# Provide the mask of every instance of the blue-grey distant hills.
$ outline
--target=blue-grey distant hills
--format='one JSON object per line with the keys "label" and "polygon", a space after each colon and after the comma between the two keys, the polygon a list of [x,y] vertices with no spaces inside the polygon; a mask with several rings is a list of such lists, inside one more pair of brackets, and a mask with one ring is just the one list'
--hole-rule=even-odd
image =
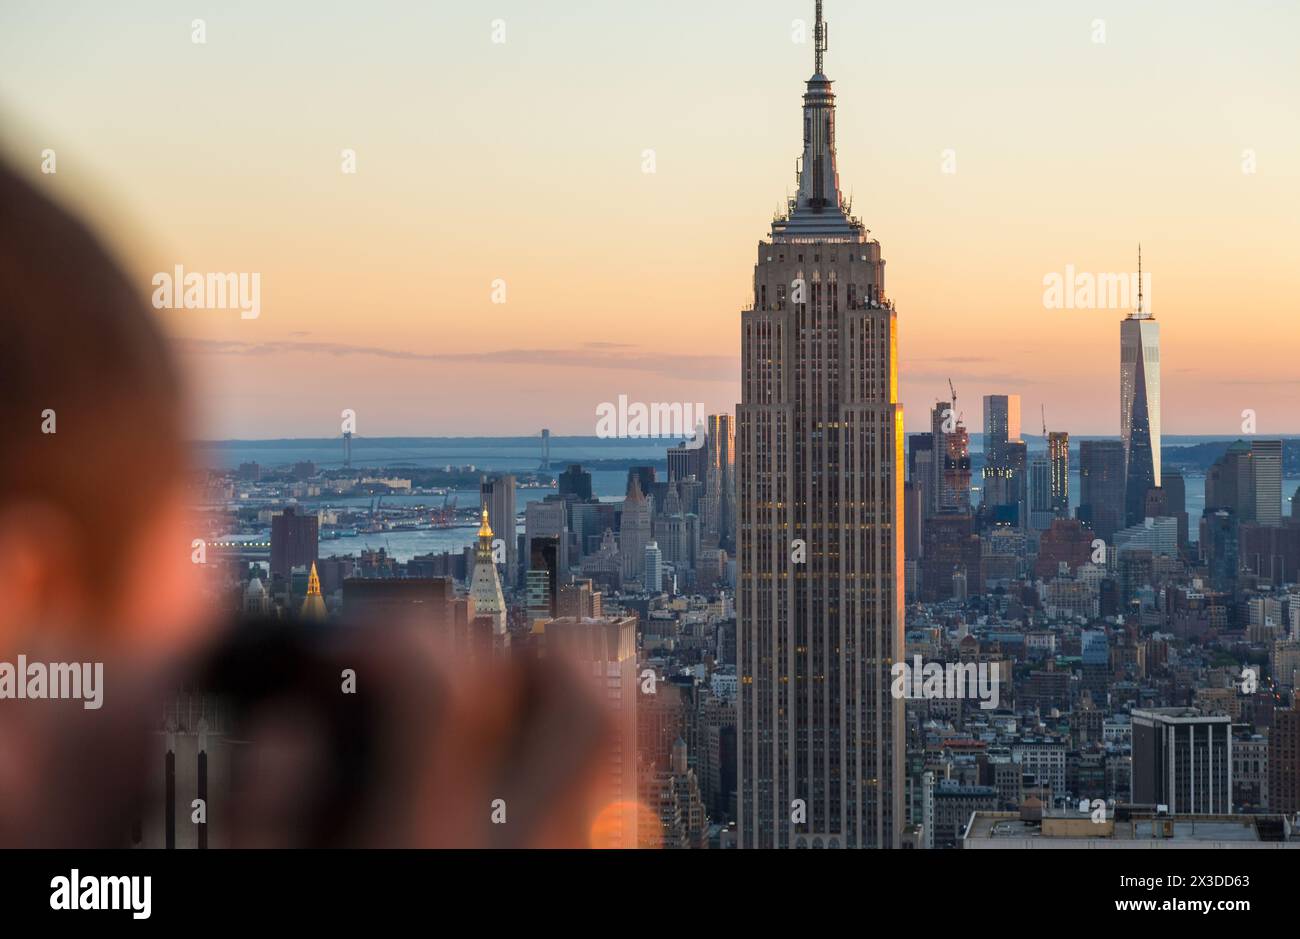
{"label": "blue-grey distant hills", "polygon": [[[410,466],[473,463],[487,470],[501,470],[530,464],[535,468],[540,462],[542,450],[541,436],[485,436],[463,437],[400,436],[370,437],[353,437],[353,463],[357,466]],[[239,439],[195,441],[205,466],[232,468],[245,461],[276,465],[310,460],[323,466],[342,465],[342,437],[320,438]],[[573,462],[609,467],[642,463],[664,463],[666,449],[681,442],[676,438],[602,438],[594,436],[551,436],[549,457],[553,470]],[[1163,465],[1183,469],[1193,473],[1204,473],[1238,436],[1166,435],[1163,440]],[[1300,477],[1300,437],[1283,437],[1283,477]],[[970,434],[974,468],[977,472],[982,463],[982,433]],[[1071,434],[1072,459],[1077,459],[1078,441],[1085,439],[1118,439],[1116,435]],[[1024,438],[1032,452],[1046,449],[1043,436],[1025,434]]]}
{"label": "blue-grey distant hills", "polygon": [[[1202,471],[1207,471],[1215,461],[1220,458],[1235,439],[1248,440],[1252,438],[1242,437],[1223,440],[1218,440],[1180,446],[1171,446],[1167,443],[1162,446],[1163,465],[1167,467],[1180,467]],[[1283,445],[1282,475],[1287,478],[1300,475],[1300,438],[1282,438]],[[1279,439],[1261,434],[1256,435],[1257,439]]]}
{"label": "blue-grey distant hills", "polygon": [[[540,468],[543,453],[541,436],[493,437],[352,437],[352,466],[357,467],[420,467],[473,465],[484,471],[514,471]],[[310,461],[323,468],[337,468],[343,465],[343,440],[338,438],[289,438],[258,440],[220,440],[195,442],[202,466],[214,469],[233,469],[242,463],[253,462],[272,467]],[[676,438],[605,439],[593,436],[551,437],[548,444],[551,470],[562,470],[568,463],[614,466],[666,463],[666,449],[682,442]]]}
{"label": "blue-grey distant hills", "polygon": [[[1177,469],[1196,475],[1204,474],[1234,441],[1253,439],[1244,435],[1232,436],[1164,435],[1162,443],[1162,464],[1165,469]],[[1256,434],[1255,439],[1281,439],[1283,443],[1283,459],[1282,474],[1284,478],[1300,477],[1300,437],[1289,437],[1278,435]],[[1071,434],[1071,461],[1077,466],[1079,440],[1119,439],[1117,435],[1075,435]],[[1031,452],[1046,450],[1045,438],[1039,435],[1022,435]],[[977,471],[982,465],[982,456],[973,453],[972,468]],[[977,450],[977,435],[972,436],[972,451]]]}

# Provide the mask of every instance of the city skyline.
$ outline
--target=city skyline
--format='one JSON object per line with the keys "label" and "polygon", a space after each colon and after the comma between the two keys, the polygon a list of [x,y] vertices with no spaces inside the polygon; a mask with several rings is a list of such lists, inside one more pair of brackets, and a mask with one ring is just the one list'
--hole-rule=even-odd
{"label": "city skyline", "polygon": [[[0,52],[11,64],[0,86],[10,160],[128,246],[126,261],[146,296],[153,272],[186,269],[260,272],[264,292],[257,320],[222,311],[162,310],[196,388],[195,438],[327,437],[344,407],[357,411],[361,435],[590,433],[600,401],[702,401],[709,413],[729,413],[740,398],[736,278],[713,275],[747,267],[743,243],[790,191],[793,95],[811,44],[807,3],[764,2],[735,11],[505,3],[497,14],[397,6],[366,22],[390,47],[385,62],[352,44],[351,12],[234,4],[207,20],[206,44],[191,43],[190,21],[158,3],[133,4],[141,25],[111,61],[98,52],[94,7],[44,45],[27,41],[55,15],[34,4],[6,7]],[[1163,433],[1233,436],[1250,408],[1263,435],[1300,432],[1286,349],[1290,263],[1282,247],[1300,195],[1294,97],[1297,75],[1285,41],[1295,10],[1247,6],[1226,23],[1167,3],[1124,11],[1011,3],[989,12],[948,5],[941,22],[908,8],[836,9],[840,89],[866,105],[838,131],[856,208],[898,252],[890,283],[910,311],[900,347],[900,398],[916,432],[951,377],[964,401],[1013,392],[1073,437],[1118,435],[1113,328],[1130,310],[1046,309],[1044,278],[1073,271],[1125,274],[1141,240],[1157,316],[1164,322]],[[565,104],[581,89],[603,111],[599,126]],[[473,409],[445,406],[488,372]],[[1253,328],[1224,331],[1226,309],[1249,309]],[[429,104],[427,120],[412,120],[406,93]],[[58,173],[39,172],[44,148],[58,152]],[[357,174],[340,172],[341,150],[355,150]],[[477,97],[433,93],[469,81]],[[699,103],[700,81],[708,83],[719,108]],[[506,281],[507,302],[491,303],[494,280]],[[503,21],[505,42],[492,42],[495,18]],[[756,53],[769,67],[743,66]]]}
{"label": "city skyline", "polygon": [[[251,850],[363,858],[314,873],[315,891],[260,875],[222,910],[429,911],[432,881],[504,884],[490,851],[551,851],[530,910],[627,913],[626,864],[686,869],[658,851],[708,851],[739,878],[783,848],[846,879],[862,866],[827,850],[891,851],[864,859],[892,900],[932,906],[935,864],[955,871],[966,895],[999,912],[1093,911],[1264,912],[1287,896],[1278,850],[1300,850],[1300,394],[1291,360],[1300,156],[1300,3],[1020,1],[886,5],[814,0],[714,4],[499,0],[492,8],[402,0],[383,3],[240,0],[188,11],[163,0],[9,0],[0,11],[0,385],[15,431],[0,470],[0,741],[0,847],[46,849],[9,881],[15,911],[99,910],[180,923],[193,918],[193,883],[235,884]],[[733,922],[713,883],[677,878],[664,909]],[[84,853],[132,859],[125,876]],[[1057,888],[1017,898],[1049,871]]]}

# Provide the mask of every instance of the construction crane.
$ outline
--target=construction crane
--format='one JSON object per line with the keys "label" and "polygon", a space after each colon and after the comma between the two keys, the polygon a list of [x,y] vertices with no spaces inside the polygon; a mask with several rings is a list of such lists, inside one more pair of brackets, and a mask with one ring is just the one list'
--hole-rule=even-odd
{"label": "construction crane", "polygon": [[438,528],[448,528],[453,526],[455,522],[455,515],[458,497],[453,494],[449,488],[444,495],[444,501],[441,508],[432,509],[432,524]]}
{"label": "construction crane", "polygon": [[957,412],[957,396],[951,378],[947,379],[951,395],[951,408],[953,412],[957,414],[956,422],[960,422],[964,412]]}

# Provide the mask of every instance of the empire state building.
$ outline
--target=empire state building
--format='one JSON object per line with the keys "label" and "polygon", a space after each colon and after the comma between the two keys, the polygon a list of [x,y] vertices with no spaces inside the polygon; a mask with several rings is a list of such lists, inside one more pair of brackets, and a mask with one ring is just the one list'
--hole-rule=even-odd
{"label": "empire state building", "polygon": [[890,696],[890,666],[903,653],[902,412],[897,393],[897,324],[894,306],[886,297],[880,246],[844,203],[836,170],[834,93],[821,67],[828,37],[820,0],[816,5],[815,69],[803,97],[803,143],[798,192],[757,250],[752,307],[742,312],[742,396],[737,419],[738,655],[741,676],[738,721],[738,832],[740,847],[895,847],[903,822],[903,702]]}

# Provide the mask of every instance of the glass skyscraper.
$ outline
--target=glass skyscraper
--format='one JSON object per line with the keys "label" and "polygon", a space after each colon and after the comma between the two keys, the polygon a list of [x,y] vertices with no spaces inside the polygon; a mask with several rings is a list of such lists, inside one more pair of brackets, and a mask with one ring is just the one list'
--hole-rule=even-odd
{"label": "glass skyscraper", "polygon": [[1141,284],[1141,266],[1139,257],[1139,307],[1121,322],[1121,375],[1120,390],[1121,408],[1120,425],[1125,457],[1125,525],[1137,524],[1144,519],[1147,490],[1161,485],[1161,430],[1159,325],[1144,308]]}

